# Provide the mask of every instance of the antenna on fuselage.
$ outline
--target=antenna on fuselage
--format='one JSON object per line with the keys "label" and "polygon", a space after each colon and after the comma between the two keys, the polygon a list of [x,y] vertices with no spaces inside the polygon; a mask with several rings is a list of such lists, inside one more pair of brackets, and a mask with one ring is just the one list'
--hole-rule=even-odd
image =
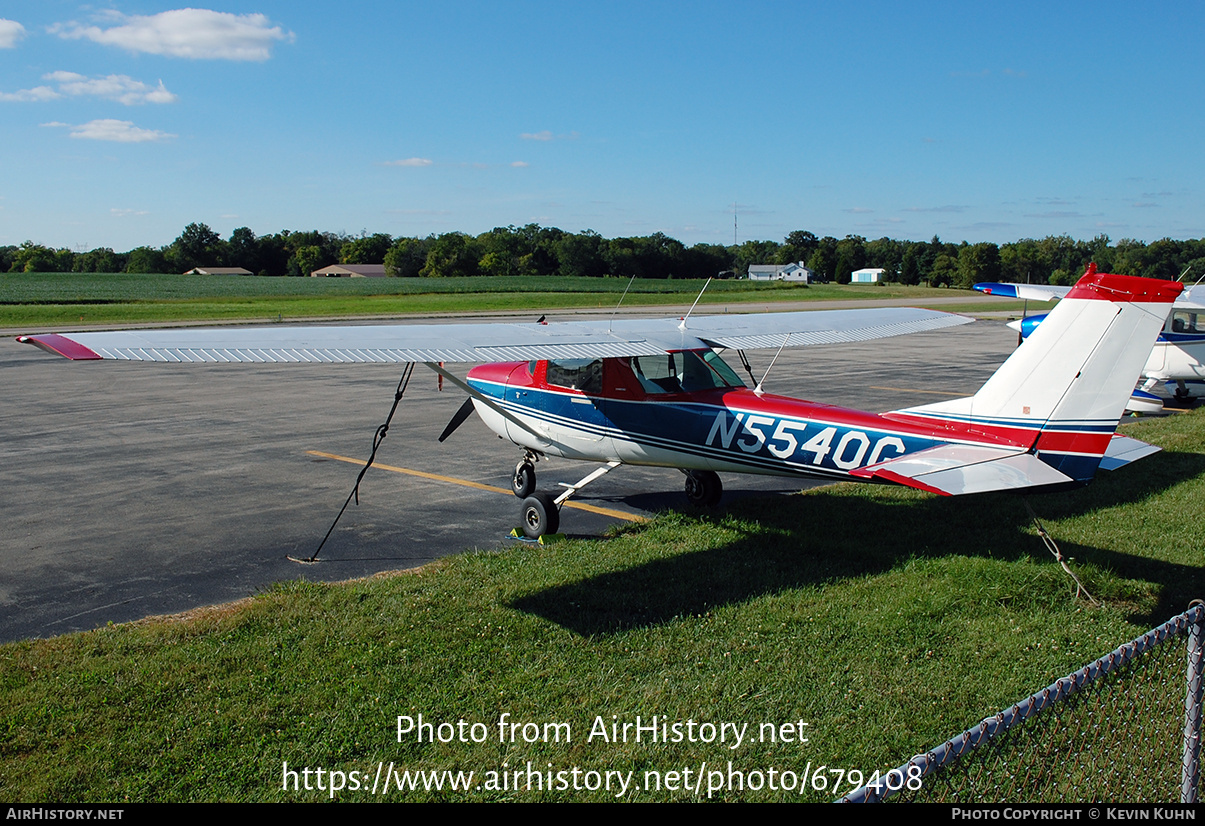
{"label": "antenna on fuselage", "polygon": [[785,347],[789,340],[790,334],[788,333],[784,338],[783,342],[780,346],[774,357],[763,375],[762,380],[758,382],[753,392],[759,396],[764,395],[763,385],[765,380],[780,354]]}
{"label": "antenna on fuselage", "polygon": [[686,321],[690,316],[698,302],[701,298],[707,287],[712,279],[709,277],[686,315],[682,318],[678,328],[680,330],[686,330]]}
{"label": "antenna on fuselage", "polygon": [[620,306],[635,279],[635,275],[634,273],[620,298],[620,300],[613,311],[608,327],[608,333],[612,333],[612,324]]}

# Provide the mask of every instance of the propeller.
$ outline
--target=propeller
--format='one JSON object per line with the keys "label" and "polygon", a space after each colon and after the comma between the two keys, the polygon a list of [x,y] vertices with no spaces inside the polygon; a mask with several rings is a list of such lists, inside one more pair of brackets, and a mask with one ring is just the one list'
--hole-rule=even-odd
{"label": "propeller", "polygon": [[465,401],[452,417],[442,433],[438,438],[439,443],[443,442],[470,416],[474,409],[472,398],[466,398]]}

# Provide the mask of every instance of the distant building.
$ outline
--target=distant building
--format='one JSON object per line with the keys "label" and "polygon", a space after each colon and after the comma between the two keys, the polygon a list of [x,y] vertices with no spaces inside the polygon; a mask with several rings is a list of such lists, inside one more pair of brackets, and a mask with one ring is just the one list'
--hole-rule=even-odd
{"label": "distant building", "polygon": [[196,267],[184,273],[184,275],[252,275],[251,271],[238,267]]}
{"label": "distant building", "polygon": [[877,283],[881,281],[885,272],[884,268],[865,268],[851,272],[851,283]]}
{"label": "distant building", "polygon": [[330,266],[311,272],[311,277],[354,277],[381,278],[386,277],[385,264],[340,264]]}
{"label": "distant building", "polygon": [[814,276],[813,271],[808,268],[801,262],[797,262],[781,265],[750,265],[748,269],[748,279],[755,281],[783,281],[805,283],[809,283]]}

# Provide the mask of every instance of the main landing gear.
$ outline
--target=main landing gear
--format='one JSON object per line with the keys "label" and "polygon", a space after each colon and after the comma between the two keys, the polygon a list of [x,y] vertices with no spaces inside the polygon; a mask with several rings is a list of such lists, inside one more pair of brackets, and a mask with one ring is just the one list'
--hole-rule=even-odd
{"label": "main landing gear", "polygon": [[559,507],[551,495],[543,492],[535,492],[523,500],[522,507],[522,528],[525,535],[530,538],[537,538],[544,535],[556,533],[559,527]]}
{"label": "main landing gear", "polygon": [[535,491],[536,481],[534,463],[540,457],[532,451],[528,451],[523,459],[516,467],[512,482],[512,491],[522,499],[521,524],[525,536],[534,539],[544,535],[556,533],[559,528],[559,510],[566,500],[587,485],[619,466],[621,462],[613,461],[596,469],[575,484],[559,483],[566,489],[556,498],[547,493]]}
{"label": "main landing gear", "polygon": [[685,484],[685,492],[690,505],[709,507],[715,506],[721,499],[723,492],[722,482],[715,472],[707,470],[693,470],[689,471],[683,471],[686,477]]}

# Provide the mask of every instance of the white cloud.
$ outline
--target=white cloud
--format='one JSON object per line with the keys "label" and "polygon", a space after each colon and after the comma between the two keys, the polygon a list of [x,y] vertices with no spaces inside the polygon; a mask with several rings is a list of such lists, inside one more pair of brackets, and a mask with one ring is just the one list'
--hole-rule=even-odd
{"label": "white cloud", "polygon": [[149,212],[145,210],[138,210],[127,208],[110,208],[110,214],[115,217],[139,216],[149,214]]}
{"label": "white cloud", "polygon": [[0,48],[14,48],[17,42],[24,37],[25,30],[22,24],[11,20],[0,18]]}
{"label": "white cloud", "polygon": [[48,80],[58,84],[57,90],[45,85],[12,93],[0,93],[0,101],[35,101],[59,99],[65,96],[94,96],[117,101],[127,105],[150,103],[169,103],[177,101],[177,97],[166,89],[161,81],[154,87],[125,75],[111,75],[93,78],[67,71],[56,71],[43,76],[43,80]]}
{"label": "white cloud", "polygon": [[579,133],[575,131],[566,134],[556,135],[549,130],[541,130],[543,131],[531,133],[521,133],[519,137],[524,140],[546,141],[559,140],[575,140],[580,137]]}
{"label": "white cloud", "polygon": [[403,160],[388,161],[384,164],[390,166],[413,167],[424,167],[433,165],[433,161],[429,159],[416,157]]}
{"label": "white cloud", "polygon": [[29,89],[22,90],[12,93],[6,93],[0,92],[0,101],[20,102],[54,100],[63,97],[60,93],[53,89],[47,86],[40,86]]}
{"label": "white cloud", "polygon": [[522,168],[529,167],[530,163],[523,161],[515,161],[510,164],[511,167]]}
{"label": "white cloud", "polygon": [[92,95],[115,100],[127,105],[146,103],[169,103],[177,101],[177,97],[166,90],[161,79],[156,88],[125,75],[109,75],[104,77],[88,78],[77,73],[58,71],[46,75],[43,79],[54,81],[60,84],[60,91],[67,95]]}
{"label": "white cloud", "polygon": [[269,58],[272,45],[277,41],[292,41],[293,35],[278,26],[271,26],[268,18],[262,14],[238,15],[204,9],[184,8],[147,16],[108,12],[102,16],[118,25],[85,25],[74,22],[51,26],[49,31],[67,39],[88,39],[101,44],[116,46],[128,51],[197,59],[220,59],[240,61],[263,61]]}
{"label": "white cloud", "polygon": [[113,119],[97,119],[84,124],[74,125],[57,122],[46,123],[41,125],[55,127],[69,127],[71,138],[129,143],[152,142],[178,137],[173,134],[137,127],[132,122]]}

